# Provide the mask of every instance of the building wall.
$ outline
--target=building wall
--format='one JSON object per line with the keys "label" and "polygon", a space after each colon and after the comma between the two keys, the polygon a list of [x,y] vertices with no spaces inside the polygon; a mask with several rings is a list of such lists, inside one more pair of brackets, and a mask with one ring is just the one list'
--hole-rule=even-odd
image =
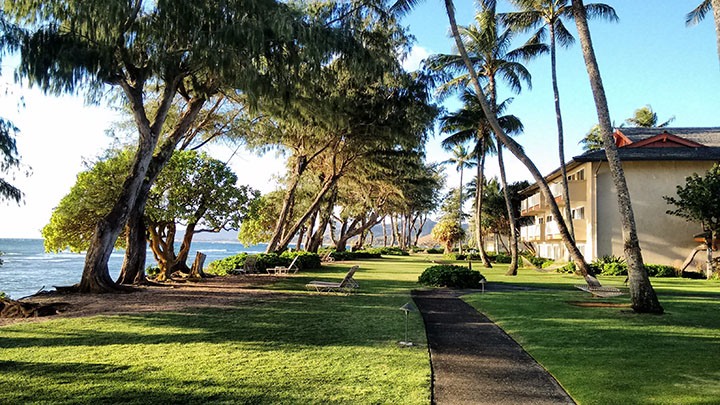
{"label": "building wall", "polygon": [[[693,241],[693,235],[701,232],[701,226],[678,217],[666,214],[666,210],[674,208],[665,202],[662,196],[676,196],[676,186],[685,184],[685,178],[694,173],[702,174],[712,166],[713,162],[688,162],[654,161],[652,162],[624,162],[623,167],[631,196],[638,234],[644,260],[647,264],[666,264],[678,267],[682,264],[689,253],[698,243]],[[597,233],[595,257],[612,254],[620,257],[624,255],[621,223],[617,205],[617,198],[607,162],[595,162],[593,170],[596,184],[595,201],[597,208],[596,227]]]}

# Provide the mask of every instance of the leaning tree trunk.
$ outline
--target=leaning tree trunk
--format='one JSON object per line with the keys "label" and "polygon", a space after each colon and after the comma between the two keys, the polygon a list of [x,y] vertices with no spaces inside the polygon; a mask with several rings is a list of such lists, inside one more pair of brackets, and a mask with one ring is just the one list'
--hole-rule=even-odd
{"label": "leaning tree trunk", "polygon": [[502,146],[499,146],[497,150],[501,182],[503,189],[503,194],[505,199],[508,216],[509,241],[510,249],[511,262],[505,275],[513,276],[517,275],[518,263],[517,228],[515,218],[507,182],[503,156],[502,153]]}
{"label": "leaning tree trunk", "polygon": [[[499,141],[507,147],[526,167],[530,172],[539,187],[541,192],[545,198],[554,217],[561,218],[562,216],[545,179],[535,165],[523,151],[521,147],[503,131],[498,121],[486,99],[473,65],[462,42],[455,17],[453,0],[445,0],[446,9],[452,33],[458,50],[468,70],[476,96],[491,126]],[[558,220],[558,229],[565,245],[582,275],[590,286],[600,286],[599,281],[592,275],[592,271],[579,250],[570,236],[566,225],[563,220]]]}
{"label": "leaning tree trunk", "polygon": [[123,189],[118,200],[109,213],[100,220],[96,226],[86,254],[85,262],[82,277],[78,287],[80,292],[92,292],[97,293],[114,291],[118,289],[118,285],[112,280],[109,273],[108,262],[116,241],[135,203],[152,155],[157,135],[147,134],[141,142],[138,148],[130,176],[126,180],[123,185]]}
{"label": "leaning tree trunk", "polygon": [[482,212],[484,187],[485,179],[484,181],[485,153],[485,144],[487,140],[485,137],[486,134],[480,133],[481,138],[479,147],[477,151],[478,159],[476,182],[476,210],[475,214],[476,232],[476,238],[483,265],[487,268],[492,268],[492,265],[485,249],[485,244],[482,226]]}
{"label": "leaning tree trunk", "polygon": [[[341,175],[342,174],[335,174],[325,181],[325,183],[313,201],[310,206],[294,225],[286,229],[286,235],[278,242],[273,251],[281,251],[286,249],[292,237],[299,229],[302,225],[319,206],[322,202],[326,194],[334,187]],[[269,247],[267,251],[270,251]]]}
{"label": "leaning tree trunk", "polygon": [[554,100],[558,138],[558,148],[563,188],[562,192],[565,205],[565,217],[569,233],[572,239],[575,240],[574,228],[567,172],[564,149],[564,137],[562,116],[561,112],[559,91],[557,79],[556,64],[556,43],[554,25],[549,23],[551,62],[551,72]]}
{"label": "leaning tree trunk", "polygon": [[290,180],[290,183],[284,197],[282,207],[277,220],[273,234],[266,248],[266,253],[272,252],[285,249],[280,249],[278,245],[280,245],[286,230],[288,220],[291,206],[294,204],[295,194],[301,177],[307,167],[307,160],[305,156],[301,154],[298,158]]}
{"label": "leaning tree trunk", "polygon": [[633,211],[629,192],[622,167],[612,135],[612,126],[606,97],[593,47],[586,16],[585,8],[582,0],[572,0],[573,13],[594,97],[605,150],[618,200],[618,207],[621,217],[625,259],[628,267],[628,276],[632,306],[635,312],[662,314],[664,310],[658,300],[645,268],[637,234]]}

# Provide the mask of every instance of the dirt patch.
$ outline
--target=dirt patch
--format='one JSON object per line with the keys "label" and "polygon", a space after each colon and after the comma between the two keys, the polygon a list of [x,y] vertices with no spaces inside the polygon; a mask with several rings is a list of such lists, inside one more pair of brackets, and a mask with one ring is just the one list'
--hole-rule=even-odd
{"label": "dirt patch", "polygon": [[568,304],[575,306],[581,307],[604,308],[630,308],[632,305],[625,303],[617,303],[597,301],[591,301],[593,302],[585,301],[567,301]]}
{"label": "dirt patch", "polygon": [[57,315],[20,319],[0,318],[0,326],[17,323],[36,322],[53,319],[91,316],[100,314],[107,315],[180,310],[193,307],[230,307],[240,302],[253,301],[260,299],[276,299],[286,295],[258,289],[277,281],[276,277],[260,275],[247,276],[242,275],[208,278],[198,282],[170,283],[166,286],[139,286],[136,291],[127,293],[90,294],[47,292],[24,298],[20,301],[40,304],[65,303],[67,308]]}

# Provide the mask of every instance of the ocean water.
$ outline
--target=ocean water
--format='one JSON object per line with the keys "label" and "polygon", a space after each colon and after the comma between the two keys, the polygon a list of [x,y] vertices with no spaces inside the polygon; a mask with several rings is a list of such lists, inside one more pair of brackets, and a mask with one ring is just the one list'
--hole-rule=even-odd
{"label": "ocean water", "polygon": [[[81,278],[85,255],[67,252],[55,253],[44,253],[43,239],[0,239],[0,252],[4,252],[0,258],[4,263],[0,267],[0,290],[12,298],[16,299],[31,295],[42,289],[53,290],[53,286],[68,286],[79,282]],[[193,242],[188,265],[194,260],[196,250],[207,254],[205,265],[213,261],[242,252],[259,253],[264,251],[266,245],[258,245],[246,247],[238,242],[206,242],[199,241]],[[113,279],[117,277],[121,268],[124,254],[124,250],[117,250],[112,253],[109,263],[110,273]],[[148,249],[146,266],[156,264],[151,251]]]}

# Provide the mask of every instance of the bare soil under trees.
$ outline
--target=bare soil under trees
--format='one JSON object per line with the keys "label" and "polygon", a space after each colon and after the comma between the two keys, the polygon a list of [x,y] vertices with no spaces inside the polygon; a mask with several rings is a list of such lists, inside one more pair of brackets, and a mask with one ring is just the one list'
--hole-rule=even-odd
{"label": "bare soil under trees", "polygon": [[34,306],[39,305],[43,307],[55,306],[59,310],[58,314],[44,316],[16,317],[0,317],[0,326],[24,322],[35,322],[53,319],[104,315],[181,310],[189,308],[206,307],[229,307],[242,302],[270,299],[278,299],[287,295],[256,289],[275,282],[277,277],[267,276],[250,276],[236,275],[234,276],[207,278],[197,282],[171,282],[164,286],[137,286],[136,291],[125,293],[109,293],[101,294],[79,293],[45,292],[21,299],[17,302]]}

